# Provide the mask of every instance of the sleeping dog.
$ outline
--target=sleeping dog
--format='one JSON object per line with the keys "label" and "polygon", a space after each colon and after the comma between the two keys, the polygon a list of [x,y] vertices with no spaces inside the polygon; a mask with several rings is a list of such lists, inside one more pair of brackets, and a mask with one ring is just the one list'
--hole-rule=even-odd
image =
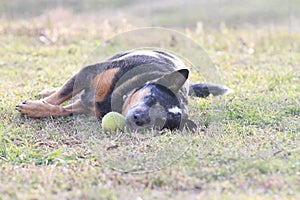
{"label": "sleeping dog", "polygon": [[[213,84],[199,83],[189,84],[187,80],[189,75],[189,71],[181,60],[177,57],[167,52],[152,50],[136,50],[119,53],[107,59],[103,62],[87,66],[73,76],[63,84],[61,88],[55,89],[46,89],[40,94],[45,98],[41,100],[26,101],[17,105],[16,108],[19,112],[32,118],[53,117],[64,117],[76,114],[88,114],[93,115],[100,119],[106,114],[111,111],[115,111],[120,113],[125,116],[127,127],[134,129],[149,129],[153,128],[162,129],[166,128],[171,130],[180,129],[186,126],[194,129],[195,125],[188,117],[188,96],[206,97],[211,94],[214,95],[221,95],[226,94],[229,90],[227,87]],[[80,93],[81,97],[71,104],[64,106],[60,105]]]}

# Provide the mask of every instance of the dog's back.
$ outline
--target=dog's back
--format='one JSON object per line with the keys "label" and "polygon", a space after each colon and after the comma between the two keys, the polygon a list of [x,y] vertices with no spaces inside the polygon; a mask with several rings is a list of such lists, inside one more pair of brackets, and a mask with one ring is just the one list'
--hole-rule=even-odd
{"label": "dog's back", "polygon": [[[99,87],[105,88],[106,98],[100,105],[102,111],[101,116],[112,110],[118,112],[122,111],[123,100],[127,94],[149,82],[153,81],[165,75],[180,69],[185,69],[186,67],[182,61],[175,56],[165,52],[153,50],[133,50],[135,51],[130,51],[119,53],[109,58],[103,62],[85,67],[82,71],[78,73],[76,84],[79,88],[85,85],[85,90],[81,98],[82,100],[82,104],[86,107],[90,107],[91,103],[91,96],[95,96],[95,91],[99,91]],[[183,109],[183,115],[187,115],[187,106],[188,84],[185,84],[176,95]],[[100,77],[100,75],[105,73],[107,76],[101,76],[101,80],[98,80],[99,84],[93,88],[90,84],[86,84],[97,80],[96,76]],[[110,81],[110,87],[103,87],[103,78]],[[89,75],[89,81],[86,80]]]}

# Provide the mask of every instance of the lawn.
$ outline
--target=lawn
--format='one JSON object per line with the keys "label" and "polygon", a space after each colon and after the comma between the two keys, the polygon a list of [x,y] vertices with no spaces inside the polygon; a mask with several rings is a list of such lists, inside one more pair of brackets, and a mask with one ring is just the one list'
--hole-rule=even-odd
{"label": "lawn", "polygon": [[[202,67],[204,74],[193,73],[191,79],[196,80],[216,81],[232,88],[235,92],[225,97],[204,99],[190,98],[191,117],[200,126],[197,133],[167,131],[163,135],[153,132],[138,134],[128,132],[113,134],[104,133],[95,119],[81,116],[59,119],[51,118],[36,120],[21,116],[15,109],[15,105],[27,99],[36,99],[35,95],[44,88],[60,86],[69,77],[86,64],[97,61],[114,52],[124,49],[136,48],[140,44],[122,43],[123,47],[118,45],[119,40],[111,36],[130,30],[135,30],[135,26],[126,21],[116,24],[104,21],[99,24],[74,15],[67,11],[55,10],[54,14],[50,14],[25,20],[8,20],[2,17],[0,25],[1,56],[0,63],[0,132],[0,199],[170,199],[300,199],[300,35],[286,26],[274,25],[236,28],[226,27],[226,23],[215,29],[205,28],[199,22],[197,27],[181,30],[175,33],[176,45],[163,41],[164,37],[156,33],[151,39],[161,48],[181,51],[188,60],[208,59],[209,65]],[[164,29],[158,29],[167,35],[171,31]],[[196,44],[190,41],[195,41],[199,46],[187,46]],[[56,16],[63,20],[57,21]]]}

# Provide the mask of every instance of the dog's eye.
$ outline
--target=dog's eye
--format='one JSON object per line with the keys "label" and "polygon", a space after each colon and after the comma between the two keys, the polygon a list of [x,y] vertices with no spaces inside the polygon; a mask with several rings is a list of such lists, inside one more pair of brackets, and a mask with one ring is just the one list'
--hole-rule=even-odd
{"label": "dog's eye", "polygon": [[149,106],[153,106],[156,102],[156,98],[154,96],[150,95],[151,96],[147,96],[144,98],[145,104]]}

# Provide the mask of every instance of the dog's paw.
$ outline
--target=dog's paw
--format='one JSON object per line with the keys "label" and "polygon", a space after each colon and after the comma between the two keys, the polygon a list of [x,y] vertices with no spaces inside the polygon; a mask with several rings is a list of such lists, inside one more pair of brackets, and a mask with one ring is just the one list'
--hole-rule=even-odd
{"label": "dog's paw", "polygon": [[27,103],[27,100],[21,103],[16,105],[15,109],[21,113],[22,113],[20,107],[21,109],[22,105]]}
{"label": "dog's paw", "polygon": [[22,114],[34,118],[38,118],[48,116],[51,111],[51,105],[44,101],[36,100],[38,101],[25,101],[17,105],[16,106],[16,110]]}

